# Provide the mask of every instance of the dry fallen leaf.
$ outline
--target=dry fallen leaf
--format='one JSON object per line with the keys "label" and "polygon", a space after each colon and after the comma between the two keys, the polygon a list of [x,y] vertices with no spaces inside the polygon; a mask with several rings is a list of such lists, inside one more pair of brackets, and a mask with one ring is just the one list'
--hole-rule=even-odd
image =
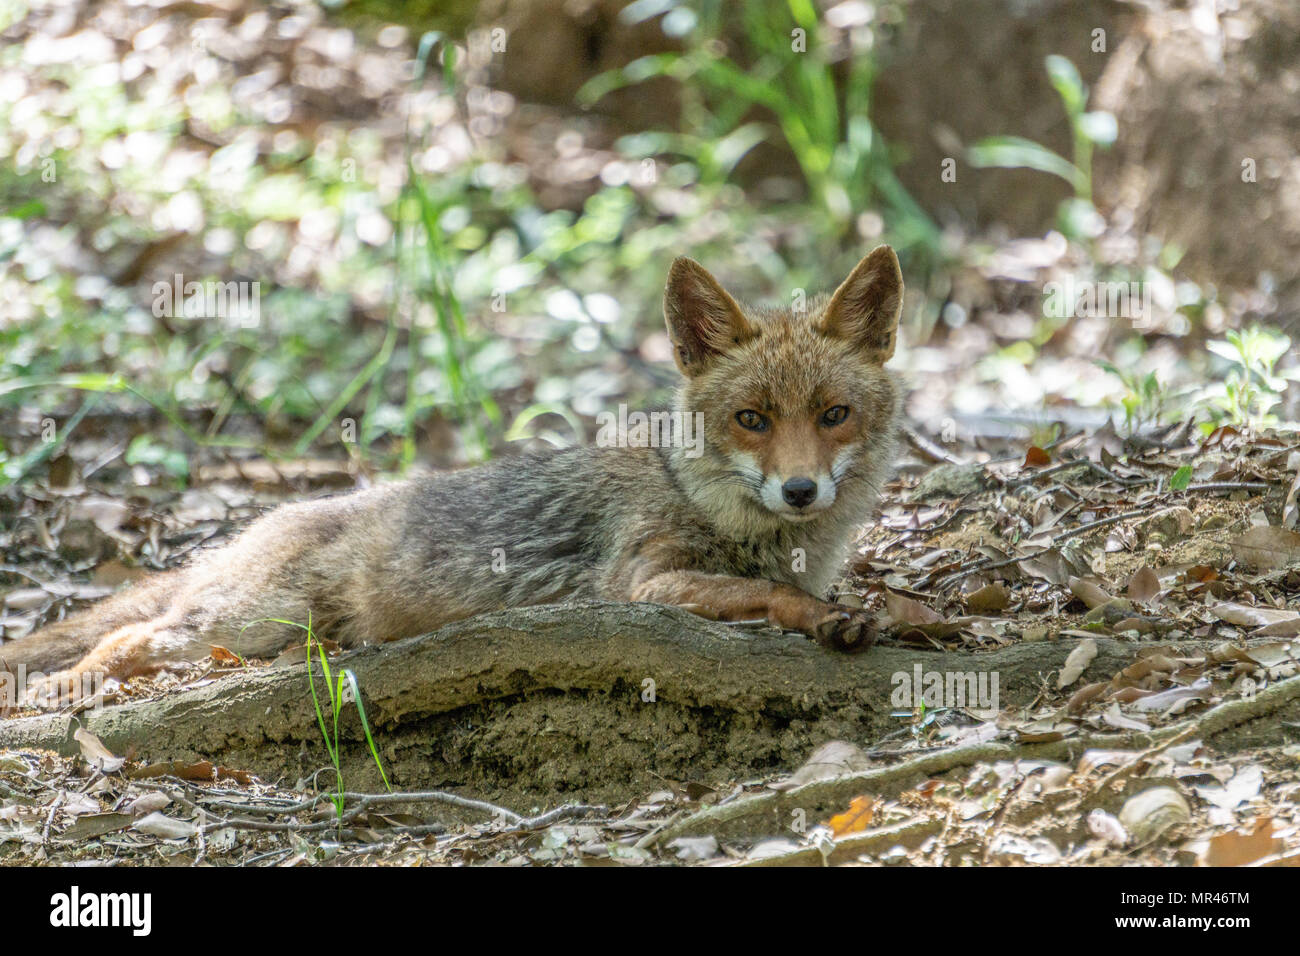
{"label": "dry fallen leaf", "polygon": [[1271,817],[1259,817],[1252,832],[1232,831],[1212,837],[1198,860],[1198,865],[1211,866],[1240,866],[1252,863],[1281,851],[1284,845],[1281,839],[1273,835],[1273,821]]}
{"label": "dry fallen leaf", "polygon": [[1085,638],[1079,642],[1067,657],[1058,677],[1056,687],[1060,689],[1070,685],[1079,678],[1098,653],[1096,641],[1090,638]]}
{"label": "dry fallen leaf", "polygon": [[1085,704],[1096,698],[1099,694],[1109,686],[1109,682],[1101,681],[1085,685],[1076,690],[1067,703],[1066,712],[1072,714],[1080,712]]}
{"label": "dry fallen leaf", "polygon": [[1211,605],[1209,610],[1214,616],[1228,623],[1244,627],[1260,627],[1300,620],[1300,612],[1259,607],[1226,602]]}
{"label": "dry fallen leaf", "polygon": [[1090,609],[1103,605],[1112,600],[1112,595],[1107,592],[1096,579],[1084,577],[1071,577],[1068,582],[1071,592],[1082,601]]}
{"label": "dry fallen leaf", "polygon": [[117,757],[102,743],[96,735],[84,728],[79,727],[73,735],[80,747],[83,756],[91,766],[105,773],[113,773],[121,769],[124,763],[124,758]]}
{"label": "dry fallen leaf", "polygon": [[153,812],[135,822],[133,827],[136,831],[164,839],[186,839],[197,833],[197,829],[192,823],[168,817],[160,812]]}
{"label": "dry fallen leaf", "polygon": [[1134,574],[1128,584],[1126,595],[1130,600],[1144,604],[1151,604],[1159,595],[1161,590],[1159,577],[1156,572],[1148,566],[1144,566]]}
{"label": "dry fallen leaf", "polygon": [[1030,446],[1027,452],[1024,464],[1025,467],[1043,467],[1051,464],[1051,459],[1049,454],[1043,449],[1037,446]]}
{"label": "dry fallen leaf", "polygon": [[[1294,658],[1298,649],[1294,644],[1273,642],[1266,644],[1259,644],[1243,649],[1243,659],[1251,661],[1265,667],[1275,667]],[[1265,628],[1253,633],[1258,636],[1271,629]]]}
{"label": "dry fallen leaf", "polygon": [[847,834],[862,832],[870,827],[880,801],[870,795],[860,795],[852,800],[848,809],[843,813],[835,815],[830,819],[829,824],[833,836],[837,838]]}
{"label": "dry fallen leaf", "polygon": [[64,840],[84,841],[91,840],[124,829],[132,824],[134,818],[130,813],[114,812],[81,815],[67,828],[60,835]]}
{"label": "dry fallen leaf", "polygon": [[1274,570],[1300,562],[1300,532],[1274,526],[1253,528],[1230,542],[1234,555],[1241,563],[1255,570]]}
{"label": "dry fallen leaf", "polygon": [[885,597],[887,610],[892,618],[899,623],[920,627],[936,624],[943,623],[944,619],[940,614],[917,601],[895,593],[886,589]]}
{"label": "dry fallen leaf", "polygon": [[931,637],[943,637],[955,632],[960,628],[960,624],[948,621],[940,614],[917,601],[885,589],[886,610],[894,623],[901,626],[904,630],[915,629]]}
{"label": "dry fallen leaf", "polygon": [[225,666],[242,666],[244,662],[242,658],[237,655],[226,648],[218,645],[211,645],[211,651],[210,656],[214,664]]}
{"label": "dry fallen leaf", "polygon": [[1223,786],[1195,786],[1194,790],[1200,798],[1219,807],[1230,810],[1237,808],[1241,804],[1257,797],[1263,781],[1262,769],[1259,765],[1253,764],[1242,768]]}
{"label": "dry fallen leaf", "polygon": [[[1208,698],[1212,692],[1211,681],[1202,677],[1189,686],[1179,686],[1157,693],[1139,696],[1132,700],[1135,709],[1146,711],[1164,710],[1181,704],[1185,706],[1188,701]],[[1117,699],[1123,700],[1123,694],[1117,694]]]}
{"label": "dry fallen leaf", "polygon": [[1251,633],[1250,637],[1292,637],[1300,635],[1300,618],[1283,620],[1264,626]]}
{"label": "dry fallen leaf", "polygon": [[770,789],[784,791],[815,781],[833,779],[871,768],[872,762],[861,748],[849,742],[832,740],[817,747],[805,763],[788,779],[769,784]]}
{"label": "dry fallen leaf", "polygon": [[156,790],[145,793],[131,801],[125,809],[135,817],[141,817],[163,809],[171,803],[171,798],[165,793]]}
{"label": "dry fallen leaf", "polygon": [[1010,602],[1011,596],[1010,590],[1006,585],[999,582],[993,582],[979,589],[966,596],[967,609],[974,613],[987,613],[1000,611],[1006,608]]}
{"label": "dry fallen leaf", "polygon": [[1143,721],[1124,715],[1121,711],[1118,702],[1113,702],[1109,708],[1102,714],[1102,722],[1108,726],[1119,729],[1146,732],[1150,730],[1150,725]]}

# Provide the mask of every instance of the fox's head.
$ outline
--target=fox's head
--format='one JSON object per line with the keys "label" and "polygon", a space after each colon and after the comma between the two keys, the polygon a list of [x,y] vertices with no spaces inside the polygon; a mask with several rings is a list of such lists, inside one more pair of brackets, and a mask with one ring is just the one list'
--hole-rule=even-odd
{"label": "fox's head", "polygon": [[832,295],[810,299],[804,308],[743,308],[699,263],[681,256],[671,265],[665,292],[665,315],[676,362],[686,379],[678,398],[681,411],[704,413],[703,465],[710,473],[707,497],[712,507],[753,509],[795,524],[816,519],[846,496],[869,506],[888,467],[898,412],[899,389],[883,365],[894,353],[904,283],[893,249],[882,245],[865,257]]}

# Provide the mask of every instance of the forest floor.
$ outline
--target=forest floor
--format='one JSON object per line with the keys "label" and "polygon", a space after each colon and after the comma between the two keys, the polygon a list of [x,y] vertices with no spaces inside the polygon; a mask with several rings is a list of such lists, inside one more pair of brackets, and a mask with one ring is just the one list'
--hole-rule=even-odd
{"label": "forest floor", "polygon": [[[834,863],[1294,864],[1300,860],[1300,728],[1295,675],[1300,666],[1300,536],[1296,529],[1300,435],[1219,430],[1205,440],[1176,429],[1134,445],[1095,431],[1000,458],[978,449],[941,450],[919,436],[838,589],[839,599],[879,609],[887,646],[983,653],[1020,642],[1073,648],[1060,670],[1044,666],[1038,696],[1009,705],[982,698],[956,707],[942,697],[898,709],[897,731],[877,740],[825,740],[794,773],[756,774],[753,779],[668,779],[631,786],[618,804],[538,806],[531,817],[475,800],[471,793],[347,797],[340,817],[326,746],[319,747],[319,771],[307,779],[264,781],[243,769],[202,761],[151,761],[146,740],[133,752],[112,755],[90,732],[80,731],[78,757],[18,749],[0,753],[0,862],[112,864],[619,864],[784,865]],[[148,540],[159,565],[175,565],[200,543],[221,539],[255,505],[349,482],[346,463],[303,462],[214,469],[186,490],[132,486],[130,469],[109,470],[120,490],[51,482],[28,502],[5,550],[31,586],[8,593],[1,623],[10,636],[97,596],[123,577],[125,556]],[[200,687],[246,664],[220,650],[207,662],[106,687],[104,704],[138,701]],[[1103,636],[1132,644],[1132,661],[1112,674],[1080,680]],[[773,823],[772,806],[798,807],[800,793],[839,810]],[[302,648],[274,663],[302,664]],[[67,556],[81,555],[78,573],[67,573]]]}

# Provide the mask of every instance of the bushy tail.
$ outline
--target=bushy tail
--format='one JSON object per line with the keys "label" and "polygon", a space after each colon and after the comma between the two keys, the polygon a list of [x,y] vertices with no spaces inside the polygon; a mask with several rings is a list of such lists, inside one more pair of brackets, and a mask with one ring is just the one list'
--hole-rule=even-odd
{"label": "bushy tail", "polygon": [[0,644],[0,670],[16,673],[21,665],[27,673],[40,672],[47,674],[71,667],[96,647],[103,637],[120,627],[153,619],[165,611],[175,590],[181,570],[176,570],[153,576],[60,621],[11,642]]}

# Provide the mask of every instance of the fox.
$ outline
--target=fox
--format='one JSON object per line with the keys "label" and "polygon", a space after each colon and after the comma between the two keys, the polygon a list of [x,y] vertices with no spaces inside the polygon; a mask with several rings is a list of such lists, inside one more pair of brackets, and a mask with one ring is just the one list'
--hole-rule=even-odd
{"label": "fox", "polygon": [[249,658],[273,657],[302,638],[297,621],[345,649],[432,632],[452,622],[494,610],[584,600],[670,604],[719,621],[762,620],[838,651],[865,651],[876,641],[876,627],[869,611],[827,600],[827,591],[891,474],[904,393],[898,374],[884,367],[894,354],[905,286],[894,249],[882,244],[866,255],[832,294],[806,298],[803,308],[741,305],[702,265],[684,255],[671,262],[662,306],[673,357],[681,376],[669,418],[702,423],[702,442],[620,442],[529,452],[474,467],[430,474],[271,509],[231,540],[0,648],[0,672],[26,669],[29,705],[56,707],[73,702],[88,681],[127,677],[206,658],[217,644]]}

